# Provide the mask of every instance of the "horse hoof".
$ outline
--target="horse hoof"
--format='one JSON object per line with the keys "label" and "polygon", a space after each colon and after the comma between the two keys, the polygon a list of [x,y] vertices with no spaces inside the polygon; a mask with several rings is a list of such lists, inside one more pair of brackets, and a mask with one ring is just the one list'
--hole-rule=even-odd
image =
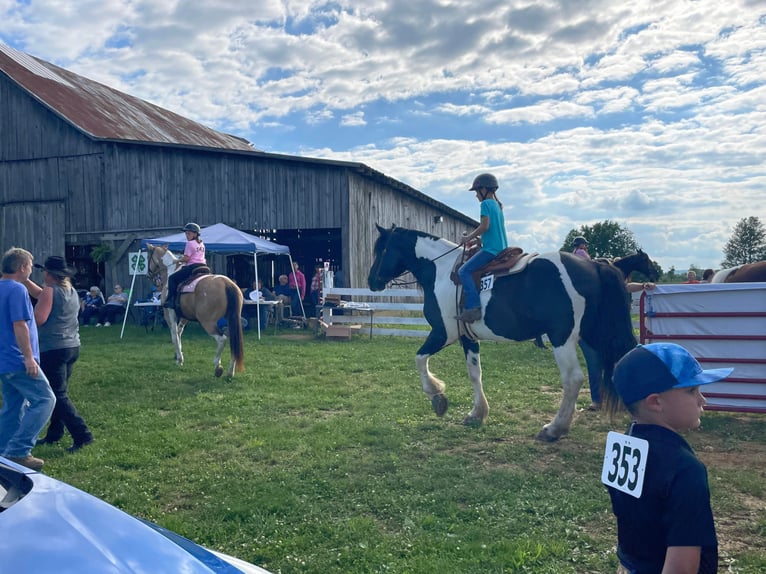
{"label": "horse hoof", "polygon": [[465,417],[463,421],[463,425],[473,428],[478,428],[482,426],[484,422],[480,418],[470,415]]}
{"label": "horse hoof", "polygon": [[215,372],[215,376],[217,377],[221,377],[223,373],[223,368],[221,367],[216,367]]}
{"label": "horse hoof", "polygon": [[448,400],[444,394],[437,394],[432,397],[431,401],[433,410],[437,416],[441,417],[447,412],[448,408]]}
{"label": "horse hoof", "polygon": [[544,428],[537,434],[536,439],[542,442],[553,443],[559,440],[560,437],[556,437],[548,434],[547,429]]}

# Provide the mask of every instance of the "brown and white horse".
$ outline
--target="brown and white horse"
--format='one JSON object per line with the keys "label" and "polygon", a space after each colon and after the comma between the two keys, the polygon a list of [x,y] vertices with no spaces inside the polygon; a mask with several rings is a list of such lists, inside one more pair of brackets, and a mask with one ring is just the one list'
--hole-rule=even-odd
{"label": "brown and white horse", "polygon": [[[214,360],[215,376],[220,377],[223,372],[221,357],[227,337],[230,343],[231,358],[227,375],[230,379],[236,371],[244,371],[243,335],[241,321],[243,298],[241,290],[230,278],[222,275],[205,275],[195,283],[193,292],[181,294],[179,298],[181,317],[177,317],[175,309],[163,309],[175,349],[175,358],[178,365],[182,366],[184,361],[181,339],[184,328],[189,321],[197,321],[217,343],[217,350]],[[149,263],[148,267],[149,275],[154,279],[162,293],[161,300],[163,305],[167,297],[167,279],[176,269],[177,257],[169,250],[167,245],[159,246],[148,244]],[[225,317],[228,327],[228,336],[219,332],[218,321]]]}
{"label": "brown and white horse", "polygon": [[766,260],[757,262],[740,265],[732,268],[723,269],[717,272],[712,278],[711,283],[729,283],[752,282],[766,282]]}

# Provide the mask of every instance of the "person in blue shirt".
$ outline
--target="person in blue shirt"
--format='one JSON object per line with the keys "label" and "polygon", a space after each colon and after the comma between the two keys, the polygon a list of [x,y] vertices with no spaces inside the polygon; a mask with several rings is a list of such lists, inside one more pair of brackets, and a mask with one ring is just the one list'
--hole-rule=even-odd
{"label": "person in blue shirt", "polygon": [[469,323],[482,319],[482,313],[479,293],[471,274],[488,263],[497,255],[507,247],[507,241],[502,204],[496,196],[496,192],[499,186],[495,176],[488,173],[477,175],[470,190],[475,192],[477,198],[480,202],[480,225],[472,231],[463,235],[461,239],[461,244],[470,244],[481,237],[481,249],[460,267],[458,273],[465,295],[464,311],[458,316],[458,320]]}
{"label": "person in blue shirt", "polygon": [[638,346],[625,355],[616,365],[613,380],[621,400],[634,419],[626,435],[648,441],[648,452],[643,473],[643,490],[638,498],[607,485],[617,522],[618,540],[617,552],[623,571],[632,574],[678,573],[683,574],[715,574],[718,570],[718,546],[710,500],[710,493],[706,468],[679,432],[698,428],[705,400],[699,387],[724,379],[731,374],[733,368],[702,369],[696,359],[684,348],[674,343],[653,343]]}

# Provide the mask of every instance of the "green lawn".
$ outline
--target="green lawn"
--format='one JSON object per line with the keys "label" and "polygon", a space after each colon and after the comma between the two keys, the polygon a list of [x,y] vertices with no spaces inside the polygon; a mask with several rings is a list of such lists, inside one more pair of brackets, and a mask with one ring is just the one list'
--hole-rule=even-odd
{"label": "green lawn", "polygon": [[[432,370],[447,382],[450,409],[442,420],[433,415],[414,368],[414,355],[422,340],[356,336],[349,342],[317,340],[299,331],[265,334],[260,343],[252,332],[246,335],[246,370],[231,381],[212,377],[213,341],[192,324],[185,337],[186,366],[176,367],[167,329],[146,335],[143,328],[128,326],[124,340],[119,341],[119,327],[82,329],[82,355],[74,371],[71,394],[96,435],[96,443],[71,456],[63,452],[69,442],[34,449],[46,462],[45,471],[134,514],[153,520],[198,542],[261,565],[275,573],[605,573],[616,569],[614,522],[605,488],[599,482],[605,435],[611,429],[624,430],[627,418],[610,423],[602,414],[579,411],[570,434],[555,445],[536,442],[534,436],[555,414],[561,389],[551,351],[536,348],[531,342],[505,345],[487,343],[482,346],[485,387],[491,409],[489,422],[478,430],[460,424],[471,407],[472,395],[459,347],[448,348],[432,360]],[[759,573],[766,569],[766,416],[706,413],[702,429],[688,438],[709,468],[724,572]],[[579,402],[580,410],[590,402],[585,388]]]}

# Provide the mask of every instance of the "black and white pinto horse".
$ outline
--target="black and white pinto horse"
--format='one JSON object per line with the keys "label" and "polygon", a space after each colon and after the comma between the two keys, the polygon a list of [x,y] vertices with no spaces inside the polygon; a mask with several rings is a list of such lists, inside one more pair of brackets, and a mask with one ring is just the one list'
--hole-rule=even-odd
{"label": "black and white pinto horse", "polygon": [[457,320],[459,295],[449,276],[462,251],[455,243],[423,232],[401,228],[384,229],[378,225],[379,235],[374,248],[374,260],[368,278],[369,288],[374,291],[383,290],[388,282],[408,272],[412,273],[424,292],[424,314],[432,329],[416,356],[416,365],[420,375],[423,390],[431,400],[433,409],[438,416],[444,415],[448,408],[444,382],[435,377],[429,370],[429,357],[459,339],[465,354],[468,373],[474,388],[474,405],[464,422],[468,425],[480,425],[487,419],[489,408],[483,389],[478,340],[525,341],[546,333],[552,343],[563,386],[563,396],[557,415],[536,437],[541,440],[555,441],[568,431],[573,417],[577,397],[584,378],[576,352],[578,340],[581,336],[599,355],[607,372],[604,388],[608,400],[617,401],[611,377],[615,362],[636,345],[631,322],[628,296],[621,273],[613,266],[586,260],[570,253],[556,252],[533,256],[524,270],[518,273],[495,277],[492,289],[481,293],[483,319],[469,325],[475,337],[468,336]]}

